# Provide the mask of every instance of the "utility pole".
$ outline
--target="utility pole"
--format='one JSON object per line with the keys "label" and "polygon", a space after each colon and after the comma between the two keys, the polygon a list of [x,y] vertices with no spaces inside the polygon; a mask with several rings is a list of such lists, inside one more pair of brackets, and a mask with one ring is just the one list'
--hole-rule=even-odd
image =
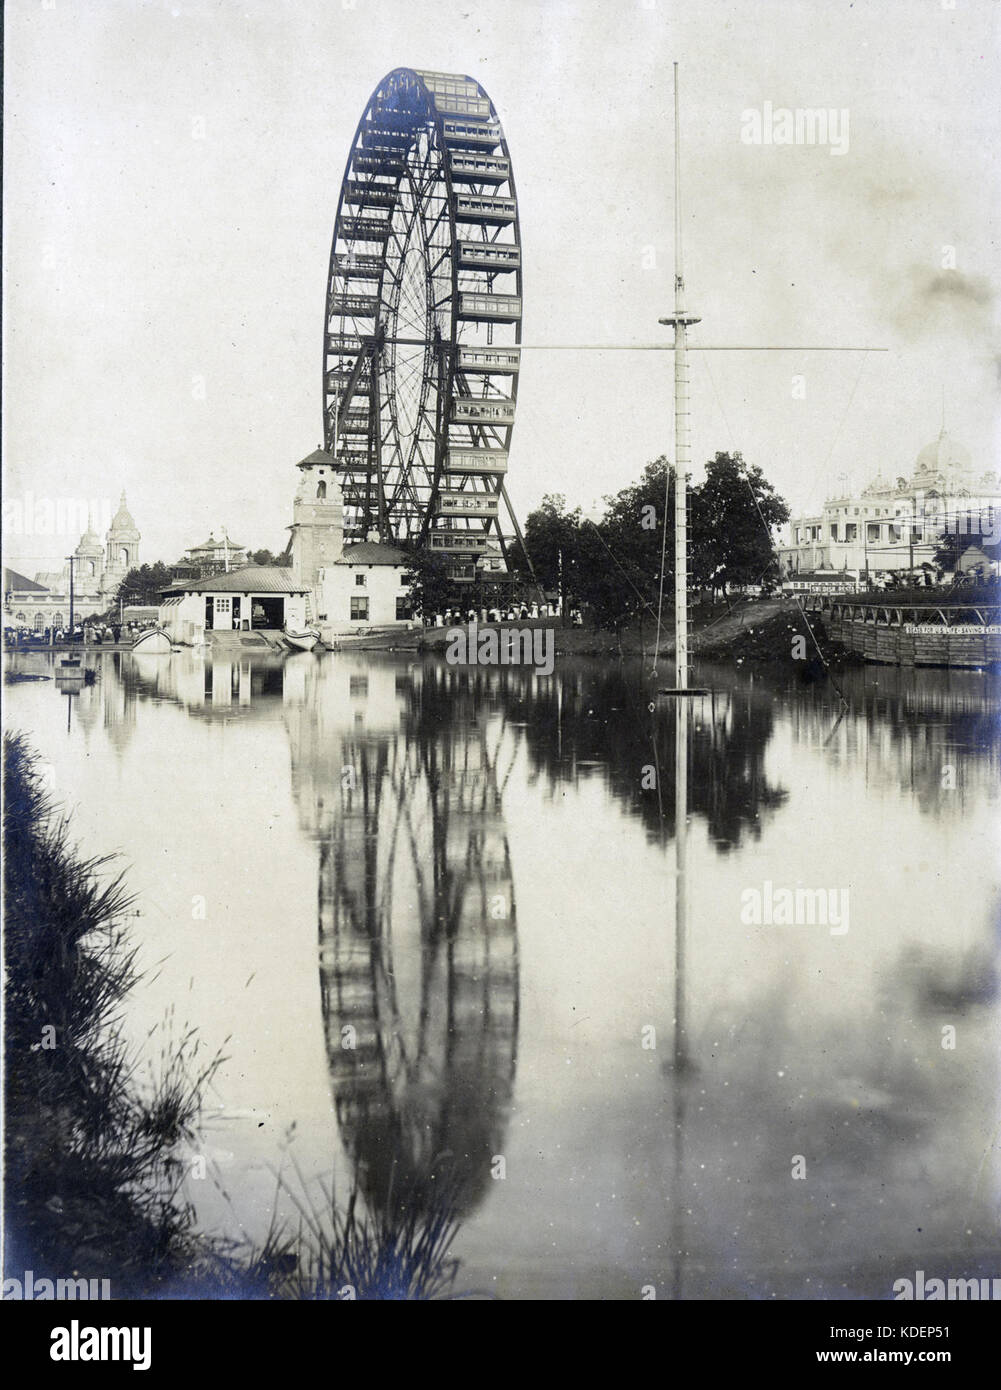
{"label": "utility pole", "polygon": [[71,641],[74,633],[74,565],[76,556],[67,557],[69,565],[69,632]]}

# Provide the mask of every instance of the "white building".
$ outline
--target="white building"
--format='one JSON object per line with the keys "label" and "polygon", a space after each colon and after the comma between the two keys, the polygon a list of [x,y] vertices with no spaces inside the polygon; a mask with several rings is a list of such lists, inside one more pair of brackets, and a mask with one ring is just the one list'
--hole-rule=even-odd
{"label": "white building", "polygon": [[318,623],[322,629],[329,628],[331,635],[378,627],[407,626],[411,619],[409,589],[405,576],[407,557],[397,548],[372,539],[347,546],[339,559],[322,570],[318,594]]}
{"label": "white building", "polygon": [[932,564],[938,541],[945,532],[969,527],[970,516],[982,520],[973,540],[983,533],[989,541],[996,541],[1001,530],[1001,481],[996,473],[975,471],[969,453],[942,430],[938,438],[919,452],[911,477],[898,476],[894,482],[881,475],[859,494],[830,496],[819,513],[795,518],[789,524],[789,542],[778,550],[783,576],[794,576],[798,572],[851,572],[878,577],[892,571],[907,572]]}
{"label": "white building", "polygon": [[324,639],[381,628],[407,627],[411,620],[408,587],[404,577],[407,561],[404,551],[380,541],[374,531],[366,541],[345,546],[342,493],[333,458],[319,448],[299,463],[300,478],[294,502],[291,532],[292,575],[311,592],[310,621]]}
{"label": "white building", "polygon": [[277,632],[286,626],[299,631],[307,624],[309,591],[284,567],[246,566],[241,569],[178,582],[162,592],[158,623],[175,642],[189,644],[208,640],[211,633],[268,631]]}

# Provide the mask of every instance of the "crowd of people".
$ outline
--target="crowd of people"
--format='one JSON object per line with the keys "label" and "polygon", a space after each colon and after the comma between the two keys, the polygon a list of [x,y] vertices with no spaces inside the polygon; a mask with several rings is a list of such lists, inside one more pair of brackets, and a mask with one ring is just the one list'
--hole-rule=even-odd
{"label": "crowd of people", "polygon": [[4,627],[4,642],[8,645],[30,646],[72,643],[78,643],[88,646],[111,645],[132,645],[144,631],[156,626],[153,621],[118,623],[107,623],[91,620],[72,627],[45,628],[35,630],[24,627]]}
{"label": "crowd of people", "polygon": [[[450,608],[437,615],[426,626],[452,626],[465,623],[480,622],[487,623],[522,622],[559,617],[559,610],[556,604],[521,603],[502,608],[494,607],[483,610]],[[581,614],[575,611],[568,614],[571,624],[578,625],[582,622]]]}

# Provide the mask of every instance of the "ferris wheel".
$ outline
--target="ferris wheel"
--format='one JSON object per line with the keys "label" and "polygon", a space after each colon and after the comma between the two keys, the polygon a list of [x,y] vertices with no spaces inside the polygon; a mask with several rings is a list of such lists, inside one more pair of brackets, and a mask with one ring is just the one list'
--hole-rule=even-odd
{"label": "ferris wheel", "polygon": [[386,541],[413,540],[447,557],[455,577],[470,579],[494,532],[504,551],[501,503],[521,538],[504,489],[520,368],[522,269],[517,201],[509,153],[497,113],[482,87],[470,77],[398,67],[383,79],[368,102],[354,137],[340,192],[328,274],[323,370],[325,449],[335,458],[342,481],[346,536],[364,540],[371,529]]}

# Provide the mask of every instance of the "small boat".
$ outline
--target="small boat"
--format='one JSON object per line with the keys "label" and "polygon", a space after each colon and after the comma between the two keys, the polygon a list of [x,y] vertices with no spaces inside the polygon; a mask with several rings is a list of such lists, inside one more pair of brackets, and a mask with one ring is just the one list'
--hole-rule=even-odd
{"label": "small boat", "polygon": [[314,630],[308,629],[296,631],[285,628],[282,635],[287,644],[295,650],[311,651],[319,640],[319,633]]}
{"label": "small boat", "polygon": [[132,651],[144,654],[169,654],[171,650],[171,640],[168,634],[160,628],[154,628],[140,635],[133,645]]}

